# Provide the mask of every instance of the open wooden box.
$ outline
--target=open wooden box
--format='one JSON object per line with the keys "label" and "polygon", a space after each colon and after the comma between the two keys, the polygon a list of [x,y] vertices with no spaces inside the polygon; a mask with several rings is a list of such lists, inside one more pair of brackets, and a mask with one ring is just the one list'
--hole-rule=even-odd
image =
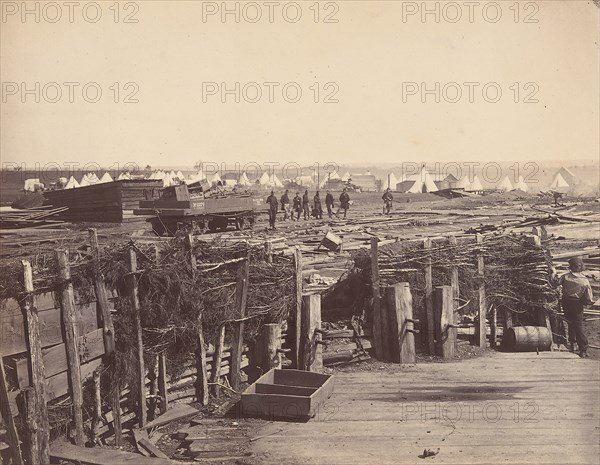
{"label": "open wooden box", "polygon": [[244,391],[241,397],[241,417],[247,417],[260,418],[268,420],[295,421],[306,421],[315,416],[319,408],[332,394],[334,385],[333,376],[291,369],[272,369],[261,377]]}

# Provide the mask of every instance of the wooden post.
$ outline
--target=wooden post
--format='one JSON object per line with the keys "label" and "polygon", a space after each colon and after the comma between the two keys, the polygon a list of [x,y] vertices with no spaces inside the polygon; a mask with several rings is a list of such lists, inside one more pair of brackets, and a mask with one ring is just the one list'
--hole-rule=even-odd
{"label": "wooden post", "polygon": [[271,241],[266,240],[264,244],[266,256],[266,259],[267,263],[273,263],[273,254],[272,249],[273,251],[273,245]]}
{"label": "wooden post", "polygon": [[102,409],[100,384],[100,373],[98,369],[96,369],[93,374],[94,400],[94,414],[92,419],[91,436],[91,443],[95,445],[97,438],[97,431],[99,427],[102,420]]}
{"label": "wooden post", "polygon": [[[435,355],[435,335],[434,326],[433,303],[433,288],[432,265],[431,257],[430,256],[426,258],[425,273],[425,300],[427,324],[427,337],[428,351],[430,355]],[[431,239],[426,238],[422,244],[426,254],[430,254],[430,252],[432,245]]]}
{"label": "wooden post", "polygon": [[196,396],[199,402],[203,405],[207,405],[209,400],[208,378],[207,369],[207,359],[205,343],[203,332],[202,314],[198,314],[197,327],[198,348],[197,359],[197,371],[196,392]]}
{"label": "wooden post", "polygon": [[38,313],[35,303],[32,268],[30,262],[22,260],[24,289],[27,294],[21,303],[27,327],[27,341],[29,353],[30,385],[32,389],[27,391],[27,409],[29,413],[27,421],[30,433],[30,460],[33,465],[44,465],[50,463],[49,450],[49,425],[46,401],[45,372],[41,347],[40,329]]}
{"label": "wooden post", "polygon": [[137,343],[137,359],[139,371],[139,376],[137,384],[134,388],[136,392],[138,400],[138,408],[137,417],[139,426],[144,427],[147,421],[146,412],[146,392],[145,379],[146,377],[143,353],[143,342],[138,291],[137,280],[137,257],[134,247],[129,247],[129,263],[130,273],[128,277],[129,281],[129,287],[131,303],[135,318]]}
{"label": "wooden post", "polygon": [[[459,305],[460,294],[459,281],[459,267],[454,265],[450,267],[449,274],[450,286],[452,287],[453,297],[453,308],[457,308]],[[449,236],[448,240],[450,248],[456,249],[458,244],[456,236]]]}
{"label": "wooden post", "polygon": [[225,324],[220,324],[218,331],[218,337],[215,344],[215,349],[213,357],[212,371],[211,378],[211,392],[214,397],[220,397],[220,377],[222,357],[225,340]]}
{"label": "wooden post", "polygon": [[414,335],[414,326],[412,300],[409,283],[403,282],[389,287],[387,291],[387,297],[388,307],[390,314],[391,338],[393,347],[392,352],[394,357],[392,361],[403,364],[414,364],[416,361],[416,357]]}
{"label": "wooden post", "polygon": [[437,338],[436,349],[437,354],[445,359],[450,359],[454,358],[455,347],[457,331],[455,327],[455,318],[453,302],[453,290],[451,286],[440,286],[435,288],[434,295],[434,309]]}
{"label": "wooden post", "polygon": [[[103,337],[105,349],[104,362],[109,363],[108,356],[115,351],[114,332],[114,328],[106,286],[102,274],[96,274],[94,278],[94,287],[97,300],[97,311],[103,330]],[[115,445],[119,448],[122,444],[122,431],[121,420],[120,397],[120,389],[117,387],[109,394],[113,419],[113,428],[115,435]],[[96,229],[90,228],[88,232],[93,255],[98,260],[100,251],[98,238]]]}
{"label": "wooden post", "polygon": [[[478,274],[480,281],[478,292],[478,308],[479,324],[477,332],[478,336],[478,346],[484,349],[487,345],[486,332],[487,331],[486,324],[487,313],[486,304],[484,279],[485,271],[485,265],[482,251],[478,251],[477,258],[477,264]],[[483,235],[477,233],[476,240],[479,248],[483,243]]]}
{"label": "wooden post", "polygon": [[378,360],[384,360],[384,345],[382,331],[380,292],[379,267],[378,264],[378,237],[371,237],[371,277],[372,289],[373,305],[372,318],[373,334],[375,353]]}
{"label": "wooden post", "polygon": [[148,369],[148,376],[150,383],[150,395],[148,413],[148,420],[151,421],[155,419],[157,401],[158,389],[158,377],[157,373],[158,369],[158,357],[155,355],[151,355],[151,365]]}
{"label": "wooden post", "polygon": [[490,347],[492,348],[496,348],[497,346],[497,309],[495,305],[492,305],[491,308],[490,331]]}
{"label": "wooden post", "polygon": [[6,435],[7,441],[10,447],[11,456],[13,465],[22,465],[23,461],[20,449],[20,443],[18,435],[10,405],[6,380],[6,376],[4,366],[3,359],[0,355],[0,411],[6,427]]}
{"label": "wooden post", "polygon": [[303,292],[302,266],[302,254],[300,248],[296,245],[294,257],[296,286],[296,303],[295,326],[296,324],[295,333],[295,343],[294,366],[299,370],[301,365],[300,352],[301,328],[302,290]]}
{"label": "wooden post", "polygon": [[[546,326],[551,335],[552,343],[549,350],[554,351],[554,343],[553,345],[554,340],[550,318],[548,312],[543,309],[538,309],[539,315],[539,325]],[[537,248],[542,248],[540,236],[536,235],[526,236],[532,245]]]}
{"label": "wooden post", "polygon": [[279,349],[281,348],[281,328],[279,324],[273,323],[263,325],[259,342],[260,344],[259,354],[260,352],[259,366],[264,374],[272,368],[278,369],[281,368],[281,354]]}
{"label": "wooden post", "polygon": [[[236,324],[234,328],[234,334],[232,343],[230,365],[230,375],[231,385],[234,390],[239,390],[241,383],[241,362],[243,346],[243,339],[244,323],[243,321]],[[240,263],[238,270],[236,288],[236,306],[238,317],[245,318],[249,278],[249,258]]]}
{"label": "wooden post", "polygon": [[58,264],[58,276],[63,282],[59,296],[62,319],[64,330],[69,382],[70,382],[71,394],[73,405],[73,417],[75,428],[75,443],[79,446],[84,446],[85,442],[83,427],[83,415],[82,411],[83,399],[80,365],[80,358],[78,341],[80,320],[77,316],[77,311],[75,305],[73,286],[70,281],[71,277],[68,250],[56,250],[55,252]]}
{"label": "wooden post", "polygon": [[310,294],[303,297],[302,317],[301,321],[302,335],[302,369],[307,371],[316,372],[320,371],[323,367],[321,340],[321,335],[319,331],[321,328],[321,298],[320,294]]}
{"label": "wooden post", "polygon": [[185,237],[184,247],[189,260],[192,272],[192,277],[195,277],[197,266],[196,257],[193,252],[193,244],[194,240],[191,232],[188,232]]}
{"label": "wooden post", "polygon": [[164,352],[158,356],[158,392],[161,398],[160,407],[160,411],[163,415],[168,409],[168,393],[167,384],[166,361],[166,356]]}

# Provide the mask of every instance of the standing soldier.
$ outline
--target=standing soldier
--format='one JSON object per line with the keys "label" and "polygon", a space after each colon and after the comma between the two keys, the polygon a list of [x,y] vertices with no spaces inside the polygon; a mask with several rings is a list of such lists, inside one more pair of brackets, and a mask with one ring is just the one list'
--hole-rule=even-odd
{"label": "standing soldier", "polygon": [[290,202],[288,194],[288,190],[285,190],[285,192],[282,196],[280,200],[282,210],[284,211],[284,216],[283,221],[285,221],[288,219],[288,215],[290,215]]}
{"label": "standing soldier", "polygon": [[314,202],[315,218],[318,219],[323,219],[323,214],[322,205],[321,203],[319,191],[317,191],[314,197]]}
{"label": "standing soldier", "polygon": [[308,220],[310,215],[309,202],[308,190],[305,190],[305,192],[302,198],[302,203],[304,215],[304,220]]}
{"label": "standing soldier", "polygon": [[382,197],[382,198],[384,202],[383,210],[383,214],[385,214],[389,215],[392,207],[393,197],[392,192],[391,194],[390,188],[387,188],[384,193]]}
{"label": "standing soldier", "polygon": [[272,230],[276,229],[275,225],[276,217],[278,209],[278,201],[273,190],[265,202],[269,205],[269,223]]}
{"label": "standing soldier", "polygon": [[571,351],[574,351],[574,342],[577,342],[580,357],[584,358],[588,356],[587,351],[588,341],[583,328],[583,307],[592,303],[593,296],[590,283],[583,273],[584,268],[584,264],[581,257],[574,257],[569,260],[570,272],[563,274],[560,278],[556,279],[554,269],[552,269],[555,283],[562,287],[562,303],[563,312],[568,323],[569,340]]}
{"label": "standing soldier", "polygon": [[297,191],[293,201],[292,221],[294,219],[293,215],[295,211],[297,215],[296,220],[297,221],[299,221],[300,215],[302,211],[302,200],[298,192]]}
{"label": "standing soldier", "polygon": [[346,219],[347,214],[347,210],[349,209],[349,207],[350,198],[345,187],[339,198],[340,202],[340,205],[336,213],[336,217],[340,211],[343,210],[344,212],[344,219]]}
{"label": "standing soldier", "polygon": [[332,217],[333,212],[332,211],[334,207],[334,198],[330,191],[328,190],[327,192],[325,201],[329,218],[333,218]]}

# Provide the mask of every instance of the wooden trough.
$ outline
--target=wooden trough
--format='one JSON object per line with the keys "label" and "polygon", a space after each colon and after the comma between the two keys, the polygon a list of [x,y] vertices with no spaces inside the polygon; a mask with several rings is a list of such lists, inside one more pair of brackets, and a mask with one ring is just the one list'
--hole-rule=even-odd
{"label": "wooden trough", "polygon": [[271,369],[245,390],[241,397],[241,417],[247,417],[260,418],[268,420],[291,421],[307,421],[315,415],[322,404],[331,396],[334,386],[333,376],[298,370],[291,370]]}

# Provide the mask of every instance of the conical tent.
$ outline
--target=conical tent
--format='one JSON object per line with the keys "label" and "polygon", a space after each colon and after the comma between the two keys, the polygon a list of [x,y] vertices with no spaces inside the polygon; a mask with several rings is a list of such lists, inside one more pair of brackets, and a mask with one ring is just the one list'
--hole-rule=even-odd
{"label": "conical tent", "polygon": [[176,176],[179,180],[183,181],[185,178],[185,177],[182,172],[182,171],[178,170],[180,171],[177,171]]}
{"label": "conical tent", "polygon": [[269,176],[267,172],[264,172],[261,176],[258,181],[259,184],[264,186],[268,186],[270,182],[270,180]]}
{"label": "conical tent", "polygon": [[557,173],[550,187],[554,189],[559,188],[566,188],[570,187],[563,177],[560,173]]}
{"label": "conical tent", "polygon": [[248,186],[253,185],[247,176],[246,172],[243,172],[238,181],[238,184],[242,186]]}
{"label": "conical tent", "polygon": [[163,178],[162,180],[163,182],[163,187],[167,187],[173,185],[173,179],[170,173],[166,173]]}
{"label": "conical tent", "polygon": [[173,170],[172,169],[169,173],[172,179],[176,177],[177,175],[175,171]]}
{"label": "conical tent", "polygon": [[346,172],[341,178],[341,180],[345,182],[349,180],[351,176],[349,172]]}
{"label": "conical tent", "polygon": [[412,193],[417,193],[434,192],[439,191],[434,181],[429,172],[424,169],[422,169],[420,173],[416,176],[412,176],[410,180],[414,180],[413,184],[407,192]]}
{"label": "conical tent", "polygon": [[455,188],[460,189],[468,189],[468,188],[470,184],[467,176],[463,176],[462,178],[455,183]]}
{"label": "conical tent", "polygon": [[219,182],[223,183],[222,182],[222,180],[219,174],[218,173],[214,173],[211,177],[210,179],[210,183],[212,184],[216,184]]}
{"label": "conical tent", "polygon": [[109,173],[107,172],[105,172],[102,176],[100,180],[100,183],[104,183],[113,182],[113,180]]}
{"label": "conical tent", "polygon": [[273,173],[270,178],[270,182],[269,180],[271,186],[279,188],[283,188],[284,187],[282,183],[279,179],[275,173]]}
{"label": "conical tent", "polygon": [[398,183],[399,182],[397,178],[394,174],[395,173],[391,172],[385,177],[384,182],[384,188],[388,188],[392,190],[395,190]]}
{"label": "conical tent", "polygon": [[504,176],[503,178],[497,186],[498,190],[507,192],[513,190],[514,188],[508,176]]}
{"label": "conical tent", "polygon": [[466,190],[475,191],[479,191],[483,190],[483,187],[477,175],[475,175],[472,182],[470,184],[468,189]]}
{"label": "conical tent", "polygon": [[124,172],[126,173],[120,173],[117,179],[120,180],[130,180],[131,178],[131,176],[129,172]]}
{"label": "conical tent", "polygon": [[523,176],[519,176],[517,183],[514,185],[515,189],[522,190],[520,191],[527,192],[528,190],[528,186],[525,182]]}
{"label": "conical tent", "polygon": [[77,188],[81,186],[79,184],[78,182],[75,178],[74,176],[71,176],[68,181],[64,188],[65,189]]}

